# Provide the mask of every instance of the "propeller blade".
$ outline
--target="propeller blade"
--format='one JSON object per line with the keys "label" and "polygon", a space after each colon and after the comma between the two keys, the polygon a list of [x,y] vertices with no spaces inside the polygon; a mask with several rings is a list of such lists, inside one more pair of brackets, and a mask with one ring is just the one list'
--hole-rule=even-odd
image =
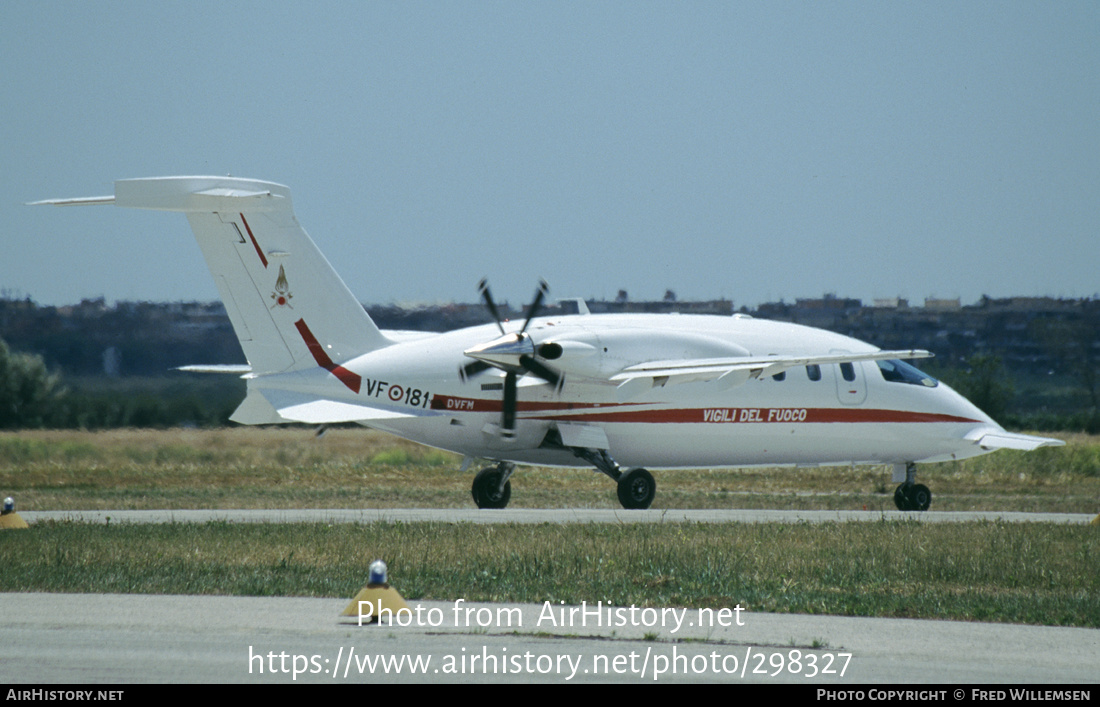
{"label": "propeller blade", "polygon": [[541,378],[554,386],[556,392],[560,392],[564,383],[564,374],[561,373],[543,364],[532,357],[524,355],[520,357],[520,365],[527,371]]}
{"label": "propeller blade", "polygon": [[515,422],[517,403],[517,381],[518,377],[515,372],[509,371],[506,375],[504,389],[504,396],[503,400],[501,430],[503,436],[509,438],[514,437],[515,431]]}
{"label": "propeller blade", "polygon": [[470,378],[492,367],[489,364],[479,360],[475,360],[459,368],[460,379],[465,382]]}
{"label": "propeller blade", "polygon": [[519,334],[525,333],[525,332],[532,319],[536,316],[549,289],[548,285],[545,281],[540,279],[539,286],[536,292],[535,298],[532,302],[528,309],[525,322]]}
{"label": "propeller blade", "polygon": [[491,295],[487,282],[487,278],[483,278],[478,285],[479,291],[491,313],[500,330],[502,335],[506,333],[502,324],[502,318]]}
{"label": "propeller blade", "polygon": [[[523,327],[519,332],[509,336],[505,331],[499,311],[491,294],[486,277],[478,285],[479,292],[501,331],[502,338],[467,350],[466,355],[477,359],[460,367],[459,374],[463,382],[490,368],[499,368],[505,372],[500,433],[502,437],[512,439],[515,435],[517,408],[518,378],[526,373],[530,373],[553,385],[559,392],[564,382],[564,375],[540,362],[524,351],[534,352],[534,344],[525,331],[541,309],[549,288],[545,280],[540,280],[535,296],[527,310]],[[518,368],[515,360],[518,355]]]}

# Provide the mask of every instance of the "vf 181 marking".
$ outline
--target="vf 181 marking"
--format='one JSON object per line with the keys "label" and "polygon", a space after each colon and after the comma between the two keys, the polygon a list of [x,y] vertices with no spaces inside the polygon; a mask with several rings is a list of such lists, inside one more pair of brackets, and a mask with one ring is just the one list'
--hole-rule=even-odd
{"label": "vf 181 marking", "polygon": [[381,398],[388,398],[391,402],[400,403],[416,408],[428,408],[432,397],[430,392],[417,388],[403,386],[399,384],[392,384],[386,381],[363,378],[362,394],[368,397]]}

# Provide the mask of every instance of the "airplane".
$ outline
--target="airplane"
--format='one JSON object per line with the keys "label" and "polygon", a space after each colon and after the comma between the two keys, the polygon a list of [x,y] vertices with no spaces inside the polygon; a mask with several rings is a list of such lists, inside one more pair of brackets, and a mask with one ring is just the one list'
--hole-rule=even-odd
{"label": "airplane", "polygon": [[517,466],[592,467],[615,480],[619,502],[626,509],[649,509],[657,488],[650,468],[701,468],[751,466],[891,465],[898,510],[923,511],[930,507],[931,491],[916,481],[916,465],[961,459],[1001,449],[1027,450],[1064,444],[1061,440],[1010,433],[959,394],[906,361],[931,357],[923,350],[884,351],[862,341],[820,329],[753,318],[747,315],[591,314],[581,299],[575,315],[539,316],[549,288],[541,281],[522,321],[504,321],[484,279],[478,290],[494,322],[444,333],[381,331],[296,220],[288,187],[271,182],[228,177],[159,177],[115,181],[114,195],[33,202],[59,206],[101,204],[184,213],[190,222],[249,366],[189,366],[185,370],[241,373],[247,380],[247,395],[229,419],[243,425],[355,423],[463,456],[463,473],[476,459],[490,462],[473,479],[472,496],[479,509],[505,508],[511,497],[510,479]]}

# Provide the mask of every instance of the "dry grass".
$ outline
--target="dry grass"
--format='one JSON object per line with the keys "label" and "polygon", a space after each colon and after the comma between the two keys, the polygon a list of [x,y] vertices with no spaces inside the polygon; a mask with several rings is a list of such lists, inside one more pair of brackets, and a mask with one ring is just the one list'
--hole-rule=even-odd
{"label": "dry grass", "polygon": [[[383,556],[409,598],[634,603],[652,606],[746,606],[749,610],[983,620],[1100,627],[1100,537],[1090,525],[884,522],[845,524],[493,525],[410,523],[357,525],[208,523],[137,526],[37,523],[31,531],[0,533],[0,591],[81,591],[269,595],[351,596],[362,585],[370,560]],[[356,507],[469,507],[471,473],[461,474],[459,458],[362,429],[338,429],[317,440],[309,429],[231,429],[211,430],[68,432],[47,431],[0,435],[0,493],[14,495],[25,510],[80,509]],[[936,509],[1027,510],[1097,513],[1100,496],[1100,441],[1076,435],[1067,447],[1028,454],[1003,452],[962,463],[924,467],[922,480],[933,488]],[[658,470],[657,508],[892,508],[892,489],[887,468]],[[513,505],[531,507],[617,507],[614,489],[607,477],[587,471],[523,469],[513,479]]]}
{"label": "dry grass", "polygon": [[392,579],[409,599],[580,603],[602,601],[621,606],[743,607],[757,611],[974,620],[1100,627],[1100,536],[1091,526],[1056,524],[961,523],[957,524],[886,521],[875,523],[776,524],[540,525],[490,525],[425,523],[321,524],[166,524],[146,526],[37,523],[32,531],[0,533],[0,591],[39,591],[329,596],[350,598],[362,586],[373,558],[386,558]]}
{"label": "dry grass", "polygon": [[[0,493],[15,495],[22,510],[234,508],[304,508],[469,507],[473,471],[460,473],[461,458],[365,429],[333,429],[319,439],[305,428],[229,428],[210,430],[35,431],[0,434]],[[935,510],[1010,510],[1091,513],[1100,512],[1100,440],[1084,435],[1068,436],[1068,446],[1027,453],[1005,451],[957,463],[921,466],[921,481],[933,489]],[[890,469],[880,466],[801,469],[755,469],[657,470],[658,491],[654,508],[893,509]],[[613,484],[604,476],[589,470],[521,468],[513,478],[513,507],[618,508]]]}

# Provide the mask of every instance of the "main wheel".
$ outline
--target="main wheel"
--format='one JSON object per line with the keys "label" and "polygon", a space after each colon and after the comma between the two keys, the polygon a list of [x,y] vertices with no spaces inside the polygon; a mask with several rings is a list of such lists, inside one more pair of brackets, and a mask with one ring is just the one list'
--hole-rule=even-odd
{"label": "main wheel", "polygon": [[655,496],[656,484],[651,474],[645,468],[635,468],[621,475],[618,481],[617,492],[621,505],[626,509],[645,509],[649,508]]}
{"label": "main wheel", "polygon": [[894,493],[894,499],[896,507],[900,511],[905,511],[910,510],[908,497],[907,497],[905,484],[901,484],[896,489]]}
{"label": "main wheel", "polygon": [[502,490],[500,486],[501,472],[497,467],[487,467],[479,472],[474,479],[472,487],[472,497],[479,509],[502,509],[506,507],[510,499],[510,481],[506,481]]}
{"label": "main wheel", "polygon": [[931,497],[931,492],[927,487],[921,484],[915,484],[907,489],[906,494],[909,504],[909,510],[926,511],[930,507]]}

